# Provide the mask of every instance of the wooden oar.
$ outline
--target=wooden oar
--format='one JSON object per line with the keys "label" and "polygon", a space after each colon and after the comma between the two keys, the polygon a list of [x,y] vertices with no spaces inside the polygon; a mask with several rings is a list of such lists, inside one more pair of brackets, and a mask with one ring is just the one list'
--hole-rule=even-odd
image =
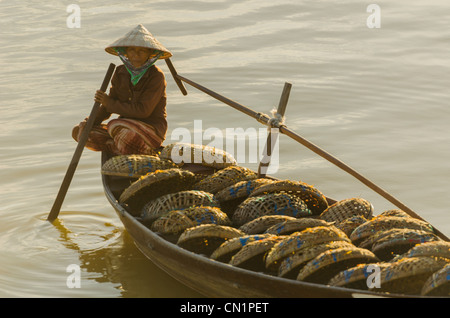
{"label": "wooden oar", "polygon": [[[353,176],[371,189],[402,210],[411,216],[426,221],[412,210],[387,192],[335,157],[323,150],[319,147],[300,136],[285,126],[280,126],[279,131],[295,140],[317,154]],[[267,126],[271,118],[267,115],[253,110],[219,94],[203,86],[180,75],[176,76],[184,82],[194,87],[220,101],[254,118],[259,122]],[[450,241],[444,234],[435,228],[435,233],[441,238],[447,241]]]}
{"label": "wooden oar", "polygon": [[[48,221],[53,222],[58,216],[63,202],[69,187],[77,166],[84,148],[88,139],[89,134],[92,128],[101,103],[95,102],[92,109],[87,122],[83,130],[79,140],[77,146],[62,183],[57,196],[50,212],[47,219]],[[111,63],[106,74],[100,89],[105,92],[109,84],[111,78],[115,69],[115,65]]]}
{"label": "wooden oar", "polygon": [[169,59],[165,59],[167,65],[176,83],[183,95],[187,95],[187,91],[182,82],[178,77],[178,75],[170,59],[168,58]]}

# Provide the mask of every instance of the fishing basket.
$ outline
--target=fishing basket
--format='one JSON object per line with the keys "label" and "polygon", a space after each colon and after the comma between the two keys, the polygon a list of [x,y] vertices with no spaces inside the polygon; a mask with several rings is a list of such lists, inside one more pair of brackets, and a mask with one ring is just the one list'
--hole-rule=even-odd
{"label": "fishing basket", "polygon": [[203,224],[216,224],[229,226],[231,223],[227,215],[217,207],[205,206],[197,206],[179,210],[173,210],[168,212],[154,221],[151,225],[151,230],[164,235],[179,235],[186,229]]}
{"label": "fishing basket", "polygon": [[243,201],[236,209],[232,217],[233,224],[237,226],[241,226],[246,223],[259,217],[266,215],[285,215],[297,218],[311,216],[312,213],[304,201],[297,196],[287,193],[269,193],[258,196],[252,196]]}
{"label": "fishing basket", "polygon": [[380,288],[373,288],[369,290],[375,291],[411,295],[420,295],[425,284],[432,274],[438,271],[448,264],[448,259],[431,257],[413,257],[409,258],[404,258],[391,263],[385,268],[381,270],[380,277]]}
{"label": "fishing basket", "polygon": [[263,185],[273,182],[273,180],[266,178],[257,178],[259,179],[246,180],[238,182],[219,191],[215,195],[221,205],[222,209],[230,215],[234,212],[238,205],[244,201],[255,189]]}
{"label": "fishing basket", "polygon": [[409,217],[387,216],[380,216],[382,217],[377,217],[355,228],[355,230],[351,233],[350,238],[357,247],[363,240],[364,240],[378,232],[388,230],[395,228],[399,228],[423,230],[428,232],[433,233],[433,229],[431,225],[424,221],[417,219]]}
{"label": "fishing basket", "polygon": [[118,155],[120,156],[115,156],[107,160],[102,166],[101,173],[104,175],[124,177],[135,178],[139,178],[151,172],[155,172],[157,170],[164,170],[174,168],[178,168],[176,164],[169,160],[161,159],[157,156],[145,155]]}
{"label": "fishing basket", "polygon": [[208,257],[224,242],[233,238],[244,236],[245,234],[237,229],[229,226],[225,226],[214,224],[204,224],[186,229],[180,236],[177,242],[177,245],[192,252],[204,255]]}
{"label": "fishing basket", "polygon": [[320,254],[326,251],[340,248],[345,247],[353,246],[350,242],[344,241],[331,241],[333,242],[320,243],[294,253],[288,256],[282,261],[280,263],[278,270],[278,276],[281,277],[293,279],[297,279],[296,278],[299,272],[307,262],[316,257]]}
{"label": "fishing basket", "polygon": [[185,143],[172,143],[163,148],[160,154],[160,158],[173,161],[181,165],[188,164],[196,164],[217,169],[223,169],[227,167],[236,165],[236,161],[234,157],[226,151],[209,146]]}
{"label": "fishing basket", "polygon": [[379,262],[379,260],[371,251],[353,246],[349,246],[323,252],[307,263],[298,273],[297,280],[308,282],[320,283],[321,284],[326,284],[336,275],[342,271],[363,263],[370,263]]}
{"label": "fishing basket", "polygon": [[440,240],[435,234],[426,231],[410,229],[395,229],[387,231],[387,235],[383,236],[374,242],[371,248],[371,250],[380,260],[384,261],[388,261],[397,255],[405,253],[417,244],[425,242],[437,241]]}
{"label": "fishing basket", "polygon": [[237,182],[250,180],[257,179],[257,173],[250,169],[244,167],[238,166],[231,166],[226,168],[225,168],[218,171],[213,174],[206,177],[194,185],[194,189],[206,191],[215,194],[221,190],[232,185],[236,184]]}
{"label": "fishing basket", "polygon": [[450,259],[450,242],[439,240],[437,241],[433,241],[421,243],[416,245],[409,250],[405,253],[396,257],[399,257],[397,258],[412,257],[431,256],[436,257],[440,257]]}
{"label": "fishing basket", "polygon": [[285,193],[298,196],[302,200],[303,200],[314,215],[320,215],[328,206],[328,202],[326,198],[319,190],[312,186],[306,183],[299,181],[283,180],[279,180],[260,187],[252,192],[251,196],[259,196],[263,194],[274,193]]}
{"label": "fishing basket", "polygon": [[191,172],[176,168],[165,170],[158,170],[148,174],[140,178],[134,182],[120,195],[119,200],[120,203],[128,206],[134,215],[140,211],[143,205],[152,200],[161,196],[172,193],[191,189],[193,184],[196,182],[196,176]]}
{"label": "fishing basket", "polygon": [[421,294],[425,296],[446,296],[446,297],[450,296],[450,263],[431,275],[424,284],[422,288]]}
{"label": "fishing basket", "polygon": [[320,214],[320,218],[328,222],[334,222],[339,223],[349,218],[356,216],[361,216],[367,219],[371,218],[373,214],[373,207],[371,203],[364,199],[360,198],[352,198],[339,201],[328,207],[325,211]]}
{"label": "fishing basket", "polygon": [[305,217],[303,218],[298,218],[290,219],[274,225],[270,227],[266,230],[266,233],[277,235],[289,235],[295,232],[299,232],[304,230],[308,228],[319,226],[329,226],[333,224],[327,222],[323,220]]}
{"label": "fishing basket", "polygon": [[318,226],[316,227],[309,228],[300,232],[296,232],[286,237],[279,243],[274,246],[268,254],[266,258],[266,268],[273,270],[277,270],[281,262],[287,257],[297,252],[299,252],[318,244],[333,241],[343,241],[350,242],[349,238],[340,230],[333,226]]}
{"label": "fishing basket", "polygon": [[237,267],[259,272],[270,274],[275,274],[269,270],[265,266],[264,259],[266,255],[274,245],[280,242],[285,237],[281,236],[270,236],[272,237],[265,238],[261,240],[255,241],[247,244],[231,258],[229,264]]}
{"label": "fishing basket", "polygon": [[296,218],[290,216],[282,215],[264,215],[248,222],[239,227],[240,230],[247,234],[259,234],[263,233],[272,226],[285,221],[290,220],[295,220]]}
{"label": "fishing basket", "polygon": [[246,235],[230,239],[221,244],[216,250],[212,253],[210,258],[221,262],[228,263],[231,259],[233,255],[234,255],[246,245],[249,243],[267,238],[273,236],[268,234],[257,234],[255,235]]}
{"label": "fishing basket", "polygon": [[340,272],[329,280],[328,285],[332,286],[363,290],[368,290],[371,285],[376,283],[372,281],[368,282],[368,277],[373,274],[374,274],[376,270],[381,270],[390,265],[386,263],[381,262],[377,263],[359,264],[355,266]]}
{"label": "fishing basket", "polygon": [[153,200],[144,205],[141,212],[141,218],[144,223],[149,224],[166,213],[173,210],[180,210],[198,206],[219,207],[219,202],[215,198],[213,194],[202,191],[192,190],[184,190],[186,191],[181,191],[164,195]]}

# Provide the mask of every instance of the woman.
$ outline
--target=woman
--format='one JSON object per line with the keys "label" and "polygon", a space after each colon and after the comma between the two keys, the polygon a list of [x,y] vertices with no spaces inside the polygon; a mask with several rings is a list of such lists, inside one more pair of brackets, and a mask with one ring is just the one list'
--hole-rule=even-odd
{"label": "woman", "polygon": [[[101,105],[88,140],[86,147],[96,151],[107,151],[113,154],[156,154],[164,141],[167,132],[166,109],[166,83],[164,73],[154,63],[159,59],[169,58],[173,55],[154,38],[150,32],[143,26],[139,25],[123,37],[119,39],[106,48],[106,52],[118,56],[122,60],[123,65],[118,66],[112,79],[109,95],[99,90],[95,94],[95,101],[101,103]],[[86,123],[86,120],[74,127],[72,134],[77,142]],[[111,114],[118,114],[120,118],[111,120],[106,124],[101,123],[110,118]]]}

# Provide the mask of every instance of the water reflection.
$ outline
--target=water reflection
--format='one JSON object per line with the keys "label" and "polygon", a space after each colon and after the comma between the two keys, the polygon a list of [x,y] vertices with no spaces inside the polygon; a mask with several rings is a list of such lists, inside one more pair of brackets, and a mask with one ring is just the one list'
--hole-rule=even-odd
{"label": "water reflection", "polygon": [[85,248],[81,247],[74,238],[79,235],[73,232],[67,228],[61,220],[57,219],[53,224],[60,234],[59,241],[67,248],[78,252],[81,270],[92,274],[89,279],[93,279],[99,283],[110,283],[115,284],[120,297],[129,298],[142,298],[146,297],[159,298],[176,298],[181,297],[186,298],[203,297],[203,296],[176,281],[156,266],[149,260],[138,250],[129,234],[125,230],[114,228],[109,234],[99,237],[103,242],[102,246],[95,248]]}

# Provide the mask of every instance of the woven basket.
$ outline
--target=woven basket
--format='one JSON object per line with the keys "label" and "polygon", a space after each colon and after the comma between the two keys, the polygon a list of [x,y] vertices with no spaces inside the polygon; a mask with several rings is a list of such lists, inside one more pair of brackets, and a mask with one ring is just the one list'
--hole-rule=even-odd
{"label": "woven basket", "polygon": [[231,265],[242,268],[258,272],[261,272],[269,274],[274,274],[274,273],[266,269],[264,259],[266,255],[272,247],[283,239],[283,236],[273,236],[261,240],[255,241],[245,245],[243,248],[232,257],[229,263]]}
{"label": "woven basket", "polygon": [[285,258],[312,246],[322,243],[334,241],[343,241],[350,242],[349,238],[340,230],[333,226],[316,226],[318,227],[309,228],[303,231],[294,233],[288,236],[279,243],[274,246],[268,254],[266,258],[266,268],[277,271],[280,264]]}
{"label": "woven basket", "polygon": [[375,274],[374,270],[377,266],[380,271],[390,265],[388,263],[378,262],[380,263],[361,264],[357,265],[346,270],[342,271],[329,280],[328,285],[332,286],[363,290],[369,290],[368,276]]}
{"label": "woven basket", "polygon": [[217,207],[201,206],[193,207],[182,210],[173,210],[162,216],[153,222],[150,229],[163,235],[178,235],[188,228],[194,227],[203,224],[216,224],[229,226],[231,222],[226,214]]}
{"label": "woven basket", "polygon": [[257,178],[259,179],[247,180],[238,182],[217,192],[215,195],[217,199],[220,203],[223,210],[227,212],[231,216],[239,204],[243,202],[255,189],[263,185],[273,182],[271,179],[265,178]]}
{"label": "woven basket", "polygon": [[325,196],[318,190],[312,186],[306,183],[298,181],[280,180],[260,187],[253,192],[250,196],[259,196],[263,194],[272,193],[279,193],[279,192],[291,194],[297,196],[305,202],[314,215],[320,215],[328,206],[328,202]]}
{"label": "woven basket", "polygon": [[401,217],[411,217],[410,215],[403,211],[398,209],[390,209],[392,210],[387,210],[381,213],[380,215],[376,216],[377,218],[380,217],[390,216]]}
{"label": "woven basket", "polygon": [[371,290],[375,291],[411,295],[420,295],[424,284],[431,275],[441,269],[448,264],[448,260],[442,258],[426,257],[413,257],[411,258],[404,258],[392,263],[381,271],[380,276],[381,285],[380,288],[372,288]]}
{"label": "woven basket", "polygon": [[222,262],[227,263],[231,260],[232,256],[236,254],[239,251],[246,245],[252,242],[261,240],[272,236],[268,234],[259,234],[257,235],[246,235],[239,237],[234,238],[227,241],[222,244],[212,253],[210,258]]}
{"label": "woven basket", "polygon": [[440,257],[450,259],[450,242],[440,240],[438,241],[426,242],[418,244],[413,247],[408,251],[401,255],[397,258],[412,257],[431,256],[436,257]]}
{"label": "woven basket", "polygon": [[194,185],[194,189],[206,191],[215,194],[221,190],[222,190],[241,181],[246,181],[250,180],[257,179],[257,173],[247,168],[239,166],[231,166],[226,168],[222,169],[211,175],[206,177]]}
{"label": "woven basket", "polygon": [[446,297],[450,296],[450,263],[431,275],[424,284],[422,289],[421,294],[425,296],[446,296]]}
{"label": "woven basket", "polygon": [[149,224],[166,213],[173,210],[181,210],[196,206],[202,206],[219,207],[219,203],[212,194],[203,191],[189,190],[181,191],[164,195],[149,202],[141,209],[141,216],[143,223]]}
{"label": "woven basket", "polygon": [[276,235],[289,235],[295,232],[299,232],[304,230],[308,228],[319,226],[328,226],[332,225],[332,224],[320,219],[309,218],[305,217],[306,218],[296,218],[284,221],[280,223],[274,225],[268,228],[265,233]]}
{"label": "woven basket", "polygon": [[389,234],[382,237],[375,241],[371,249],[374,254],[382,261],[388,261],[397,255],[405,253],[417,244],[425,242],[437,241],[440,240],[435,234],[426,231],[409,229],[394,229],[389,231],[388,230]]}
{"label": "woven basket", "polygon": [[360,198],[352,198],[339,201],[330,206],[322,213],[321,212],[320,218],[328,222],[335,222],[339,223],[349,218],[356,216],[361,216],[367,219],[371,218],[373,214],[373,207],[371,203],[364,199]]}
{"label": "woven basket", "polygon": [[320,254],[326,251],[340,248],[353,246],[350,242],[344,241],[334,241],[315,245],[309,248],[307,248],[286,257],[280,264],[278,271],[278,276],[291,279],[296,279],[299,272],[310,260],[316,257]]}
{"label": "woven basket", "polygon": [[259,217],[251,221],[246,223],[238,228],[242,231],[247,234],[260,234],[265,232],[268,228],[279,223],[289,220],[295,220],[296,218],[290,216],[282,215],[264,215],[266,216]]}
{"label": "woven basket", "polygon": [[180,164],[189,163],[199,164],[205,166],[217,169],[222,169],[227,167],[236,165],[236,161],[232,155],[220,149],[208,146],[184,143],[174,143],[164,147],[160,154],[160,158],[170,160]]}
{"label": "woven basket", "polygon": [[174,168],[178,168],[176,164],[169,160],[161,159],[157,156],[143,155],[120,155],[111,158],[103,164],[101,171],[102,174],[107,175],[124,177],[137,178],[144,176],[148,173],[153,172],[157,170],[164,170]]}
{"label": "woven basket", "polygon": [[144,204],[163,195],[185,190],[190,190],[196,179],[195,175],[191,172],[175,168],[174,169],[160,170],[150,173],[132,183],[128,188],[126,188],[119,198],[119,203],[128,205],[131,211],[136,211],[133,213],[138,213]]}
{"label": "woven basket", "polygon": [[340,272],[362,263],[370,263],[379,262],[376,256],[371,252],[365,249],[350,246],[332,250],[325,251],[307,263],[299,272],[296,280],[323,284],[327,284],[330,280],[332,278]]}
{"label": "woven basket", "polygon": [[395,228],[417,229],[427,231],[431,233],[433,232],[432,226],[428,223],[421,220],[409,217],[384,216],[382,217],[377,217],[359,226],[351,233],[350,238],[353,242],[357,246],[365,239],[379,231],[387,230]]}
{"label": "woven basket", "polygon": [[235,211],[232,217],[233,224],[240,226],[264,215],[285,215],[298,218],[311,216],[312,214],[305,202],[297,196],[286,193],[268,193],[257,197],[252,196],[248,198],[242,203],[238,207]]}
{"label": "woven basket", "polygon": [[233,238],[246,235],[244,233],[232,227],[213,224],[203,224],[198,226],[186,229],[180,236],[177,242],[177,245],[192,252],[205,255],[208,257],[222,244],[226,241]]}
{"label": "woven basket", "polygon": [[350,237],[351,233],[353,232],[355,228],[368,221],[367,219],[362,216],[356,216],[349,218],[337,224],[336,223],[336,227],[343,231],[346,235]]}

